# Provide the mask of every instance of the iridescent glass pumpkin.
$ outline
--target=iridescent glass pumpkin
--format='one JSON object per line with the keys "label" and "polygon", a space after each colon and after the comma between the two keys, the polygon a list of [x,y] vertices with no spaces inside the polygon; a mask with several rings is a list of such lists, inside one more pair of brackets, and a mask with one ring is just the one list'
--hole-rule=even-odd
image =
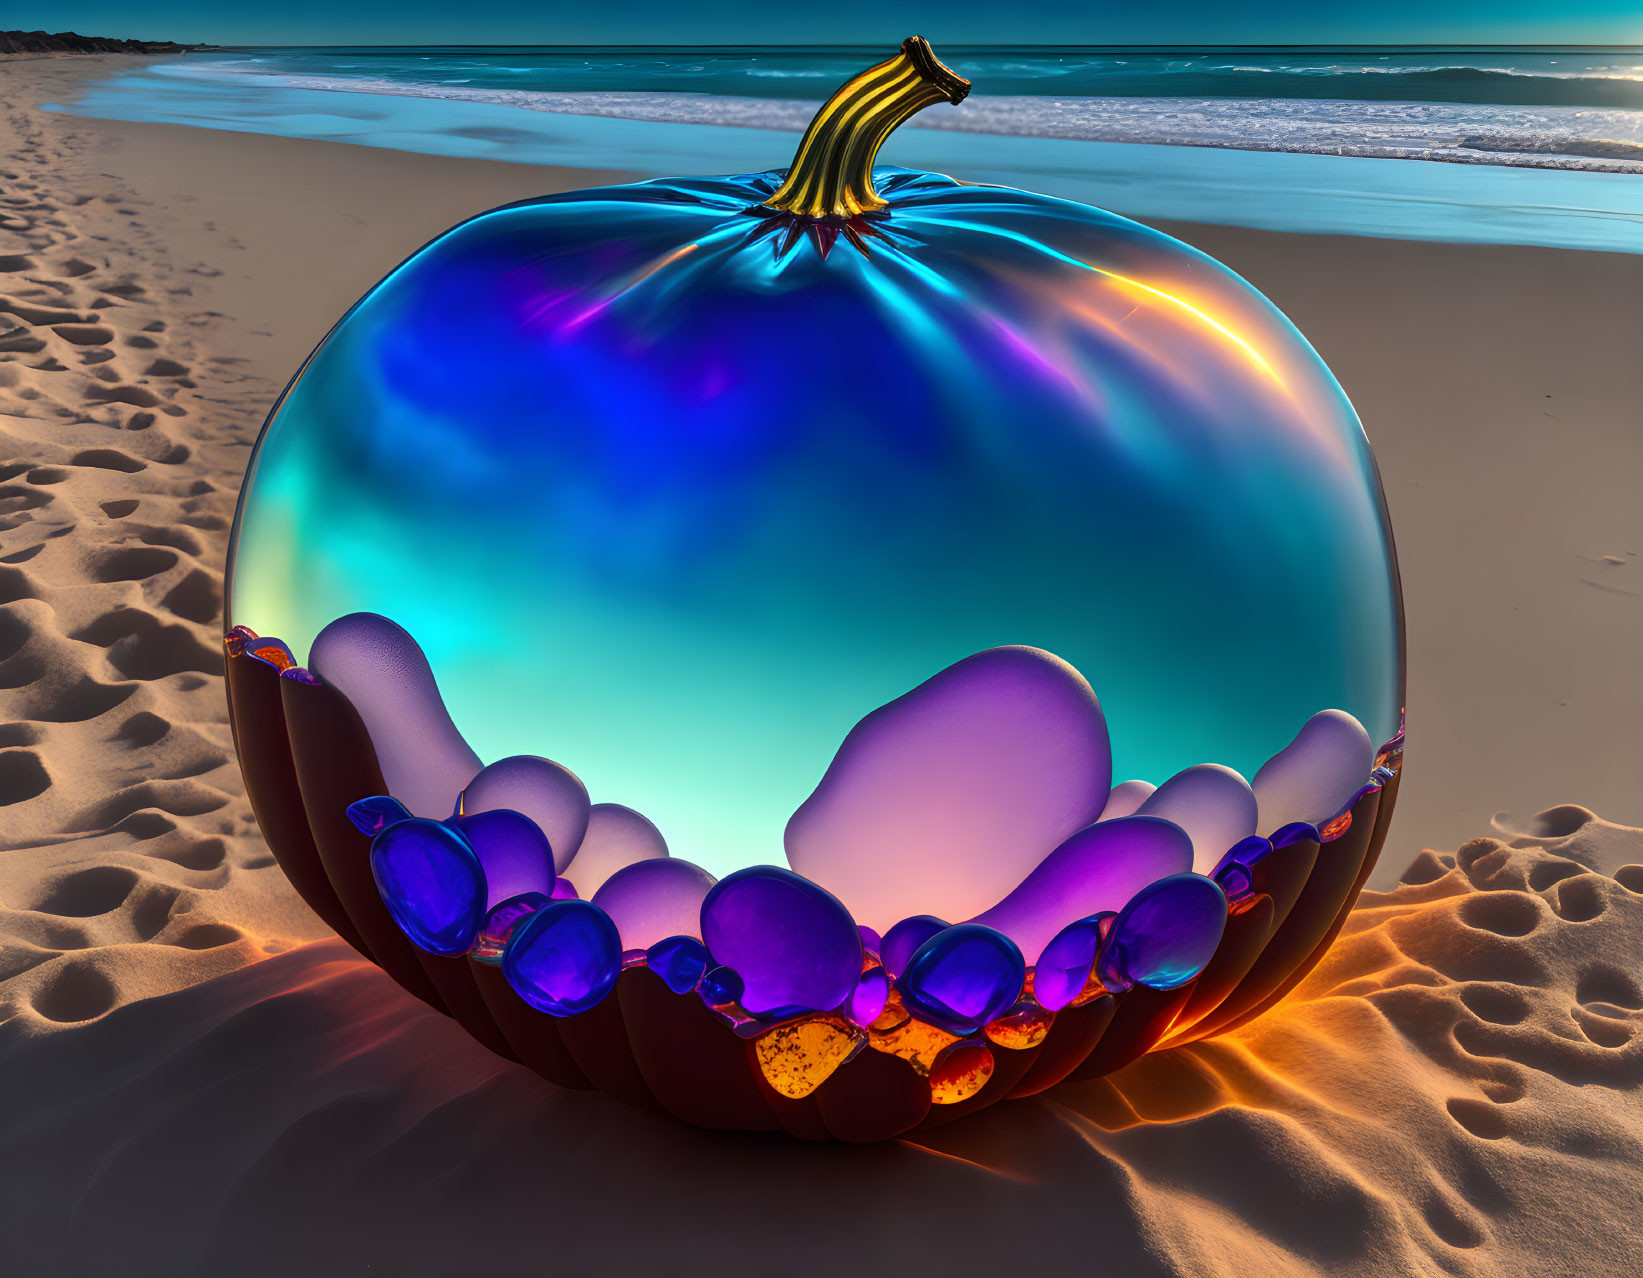
{"label": "iridescent glass pumpkin", "polygon": [[355,305],[317,349],[268,420],[243,490],[229,573],[229,687],[238,747],[259,821],[299,891],[358,949],[492,1047],[569,1086],[596,1086],[709,1126],[782,1127],[805,1137],[882,1138],[1232,1026],[1280,998],[1328,945],[1379,852],[1401,761],[1402,653],[1397,569],[1373,456],[1349,403],[1320,359],[1270,302],[1221,265],[1164,234],[1077,203],[874,165],[888,132],[916,111],[969,89],[916,37],[824,104],[786,172],[637,183],[530,200],[472,218],[415,254]]}

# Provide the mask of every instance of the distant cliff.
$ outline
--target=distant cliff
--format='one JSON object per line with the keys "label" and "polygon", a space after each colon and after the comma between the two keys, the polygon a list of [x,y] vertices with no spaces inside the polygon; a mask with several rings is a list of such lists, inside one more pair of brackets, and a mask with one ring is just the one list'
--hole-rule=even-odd
{"label": "distant cliff", "polygon": [[163,41],[146,41],[85,36],[70,32],[51,34],[44,32],[0,31],[0,54],[61,52],[155,54],[178,53],[214,47],[202,44],[186,45]]}

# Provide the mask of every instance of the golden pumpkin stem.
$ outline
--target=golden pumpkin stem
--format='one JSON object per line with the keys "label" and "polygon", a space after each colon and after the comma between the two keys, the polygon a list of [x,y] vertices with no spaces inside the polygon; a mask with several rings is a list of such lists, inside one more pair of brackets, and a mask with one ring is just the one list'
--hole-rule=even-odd
{"label": "golden pumpkin stem", "polygon": [[897,55],[855,76],[836,91],[810,122],[782,185],[762,206],[806,218],[848,218],[883,208],[886,204],[873,187],[872,170],[878,151],[893,130],[917,112],[941,100],[957,105],[968,94],[971,84],[941,63],[922,36],[905,39]]}

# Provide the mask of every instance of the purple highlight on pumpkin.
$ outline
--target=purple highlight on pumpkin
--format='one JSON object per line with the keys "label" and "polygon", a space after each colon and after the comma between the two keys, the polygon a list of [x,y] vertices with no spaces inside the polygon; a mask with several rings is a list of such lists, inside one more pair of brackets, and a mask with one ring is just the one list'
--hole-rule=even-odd
{"label": "purple highlight on pumpkin", "polygon": [[1071,1004],[1089,983],[1106,925],[1116,916],[1110,912],[1104,912],[1068,925],[1045,946],[1034,969],[1034,998],[1044,1009],[1057,1011]]}
{"label": "purple highlight on pumpkin", "polygon": [[1095,821],[1108,798],[1111,774],[1107,728],[1096,695],[1074,667],[1045,651],[1005,646],[967,657],[862,720],[848,735],[817,788],[790,820],[785,835],[788,860],[794,869],[837,895],[857,918],[878,930],[920,911],[967,918],[997,901],[1070,834]]}
{"label": "purple highlight on pumpkin", "polygon": [[486,903],[485,874],[473,849],[460,833],[431,818],[415,818],[390,825],[371,842],[370,866],[379,893],[396,923],[414,944],[432,953],[448,956],[462,955],[472,947],[484,918]]}
{"label": "purple highlight on pumpkin", "polygon": [[530,1005],[555,1016],[572,1016],[596,1006],[610,993],[621,970],[622,950],[616,927],[605,913],[587,901],[556,901],[541,909],[514,935],[503,956],[503,972],[510,985]]}
{"label": "purple highlight on pumpkin", "polygon": [[464,816],[495,809],[509,809],[523,814],[536,823],[551,845],[557,873],[563,874],[578,851],[589,822],[590,807],[585,786],[569,769],[542,757],[520,755],[502,759],[487,766],[475,775],[460,795],[460,811]]}
{"label": "purple highlight on pumpkin", "polygon": [[1155,816],[1135,816],[1092,825],[1072,836],[1047,856],[1006,898],[971,921],[996,929],[1013,939],[1030,961],[1035,961],[1047,943],[1068,923],[1103,911],[1121,909],[1141,888],[1163,877],[1192,869],[1193,845],[1179,826]]}
{"label": "purple highlight on pumpkin", "polygon": [[500,963],[508,943],[515,931],[536,912],[550,904],[552,899],[538,892],[526,892],[503,901],[489,911],[469,955],[477,961],[494,965]]}
{"label": "purple highlight on pumpkin", "polygon": [[852,1022],[863,1027],[870,1026],[881,1014],[887,1002],[890,987],[888,975],[883,967],[875,965],[864,971],[847,1005],[847,1015]]}
{"label": "purple highlight on pumpkin", "polygon": [[962,1037],[976,1032],[1016,1003],[1024,987],[1026,967],[1021,951],[1008,936],[974,922],[948,928],[930,938],[914,955],[897,982],[908,1011],[921,1019]]}
{"label": "purple highlight on pumpkin", "polygon": [[1166,878],[1143,889],[1116,917],[1099,960],[1101,981],[1115,991],[1139,983],[1155,989],[1175,989],[1197,976],[1212,957],[1224,931],[1227,918],[1227,901],[1218,884],[1203,876],[1188,872]]}
{"label": "purple highlight on pumpkin", "polygon": [[803,1010],[831,1011],[841,1006],[855,988],[863,966],[862,942],[853,918],[836,897],[794,872],[765,865],[737,871],[715,884],[701,907],[702,938],[716,962],[733,968],[743,982],[742,1006],[755,1016]]}
{"label": "purple highlight on pumpkin", "polygon": [[479,770],[479,759],[458,732],[446,709],[425,655],[407,632],[384,617],[357,612],[334,621],[318,634],[311,647],[310,669],[324,683],[336,688],[359,714],[369,736],[389,791],[416,816],[442,818],[453,811],[458,795]]}
{"label": "purple highlight on pumpkin", "polygon": [[1237,771],[1220,765],[1204,764],[1183,770],[1165,782],[1142,803],[1137,814],[1159,817],[1173,822],[1186,832],[1193,846],[1193,869],[1207,875],[1233,845],[1254,833],[1257,820],[1257,803],[1251,787]]}
{"label": "purple highlight on pumpkin", "polygon": [[661,978],[671,991],[677,994],[685,994],[697,988],[708,968],[710,960],[706,949],[699,940],[691,936],[672,936],[659,941],[650,947],[646,954],[646,965]]}
{"label": "purple highlight on pumpkin", "polygon": [[700,936],[700,920],[703,903],[716,880],[708,872],[683,859],[667,858],[638,862],[615,872],[593,896],[593,903],[609,915],[617,927],[625,949],[645,949],[668,936]]}
{"label": "purple highlight on pumpkin", "polygon": [[619,870],[645,860],[663,858],[669,855],[667,844],[655,825],[640,813],[620,804],[602,803],[590,807],[585,833],[565,874],[585,897],[591,898],[610,877]]}
{"label": "purple highlight on pumpkin", "polygon": [[1157,787],[1148,782],[1140,780],[1131,780],[1122,783],[1112,789],[1099,819],[1104,822],[1136,814],[1147,799],[1156,791]]}
{"label": "purple highlight on pumpkin", "polygon": [[351,823],[362,833],[373,837],[388,826],[411,817],[411,813],[399,801],[388,796],[378,796],[366,797],[351,804],[346,808],[346,814]]}
{"label": "purple highlight on pumpkin", "polygon": [[528,892],[550,898],[555,886],[554,859],[547,839],[535,823],[520,813],[505,809],[495,809],[470,815],[450,818],[446,823],[464,836],[474,851],[485,874],[487,910],[492,910],[506,900]]}
{"label": "purple highlight on pumpkin", "polygon": [[1268,835],[1289,823],[1304,822],[1317,826],[1339,813],[1370,776],[1376,753],[1369,734],[1353,715],[1332,708],[1311,716],[1290,745],[1267,761],[1257,773],[1251,785],[1260,809],[1256,833]]}
{"label": "purple highlight on pumpkin", "polygon": [[929,915],[916,915],[899,922],[886,933],[879,954],[884,965],[891,977],[898,977],[914,954],[930,937],[950,926],[945,920]]}

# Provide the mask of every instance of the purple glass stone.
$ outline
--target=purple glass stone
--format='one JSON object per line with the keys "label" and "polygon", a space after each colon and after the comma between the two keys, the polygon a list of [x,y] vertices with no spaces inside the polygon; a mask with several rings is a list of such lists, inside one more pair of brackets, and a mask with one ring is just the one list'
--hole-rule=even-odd
{"label": "purple glass stone", "polygon": [[1273,849],[1271,841],[1258,835],[1252,835],[1233,846],[1223,857],[1210,876],[1220,885],[1229,900],[1239,900],[1251,893],[1253,886],[1252,867]]}
{"label": "purple glass stone", "polygon": [[950,926],[946,921],[931,915],[916,915],[898,922],[885,934],[880,954],[883,963],[890,977],[899,977],[916,951],[935,934]]}
{"label": "purple glass stone", "polygon": [[610,993],[621,970],[622,946],[615,926],[599,908],[582,901],[555,901],[538,911],[514,936],[503,957],[503,972],[510,985],[531,1006],[555,1016],[572,1016],[596,1006]]}
{"label": "purple glass stone", "polygon": [[761,866],[738,871],[717,882],[701,907],[702,937],[715,961],[735,969],[744,984],[742,1006],[752,1014],[769,1014],[800,1010],[830,1011],[841,1006],[854,989],[862,969],[863,947],[855,922],[837,898],[798,874],[775,867]]}
{"label": "purple glass stone", "polygon": [[1116,917],[1100,959],[1100,978],[1111,988],[1126,988],[1132,982],[1163,990],[1176,988],[1197,976],[1216,951],[1227,921],[1227,901],[1220,887],[1212,880],[1193,872],[1168,877],[1143,889]]}
{"label": "purple glass stone", "polygon": [[683,994],[696,989],[708,969],[709,957],[706,949],[697,938],[687,936],[674,936],[663,939],[650,947],[646,955],[647,964],[675,994]]}
{"label": "purple glass stone", "polygon": [[580,895],[574,885],[567,879],[560,877],[555,880],[551,898],[557,900],[569,900],[580,899]]}
{"label": "purple glass stone", "polygon": [[703,903],[715,881],[710,874],[691,863],[677,858],[662,858],[637,862],[615,872],[594,894],[593,903],[606,912],[617,926],[625,949],[645,949],[669,936],[695,936],[699,932]]}
{"label": "purple glass stone", "polygon": [[484,917],[486,905],[485,874],[474,851],[462,835],[441,822],[425,818],[413,818],[389,826],[373,840],[370,851],[370,866],[380,895],[395,922],[414,944],[432,953],[449,956],[465,954],[473,945]]}
{"label": "purple glass stone", "polygon": [[495,809],[510,809],[521,813],[536,823],[552,847],[557,873],[564,873],[581,846],[589,821],[590,807],[585,787],[575,775],[559,764],[537,756],[513,756],[491,763],[477,773],[463,791],[459,802],[464,816]]}
{"label": "purple glass stone", "polygon": [[389,825],[411,818],[411,813],[394,798],[387,796],[371,796],[350,804],[346,810],[346,814],[353,825],[364,834],[374,837]]}
{"label": "purple glass stone", "polygon": [[1004,897],[1052,848],[1097,818],[1108,799],[1111,773],[1107,727],[1096,695],[1076,669],[1051,653],[1029,647],[1001,647],[968,656],[862,720],[849,733],[813,794],[797,809],[784,834],[789,865],[838,896],[859,920],[879,929],[920,910],[965,919]]}
{"label": "purple glass stone", "polygon": [[454,809],[458,795],[479,770],[479,760],[453,724],[423,651],[405,630],[387,618],[369,613],[354,613],[337,619],[320,632],[310,648],[309,667],[324,683],[338,689],[360,715],[376,753],[388,790],[416,816],[444,817]]}
{"label": "purple glass stone", "polygon": [[1026,964],[1016,943],[998,931],[972,922],[944,929],[924,943],[914,955],[897,982],[907,1008],[915,1016],[961,1037],[976,1032],[1016,1003],[1024,987]]}
{"label": "purple glass stone", "polygon": [[1298,821],[1286,824],[1273,831],[1269,838],[1271,844],[1275,849],[1306,840],[1321,841],[1320,831],[1312,824]]}
{"label": "purple glass stone", "polygon": [[883,967],[875,965],[863,972],[848,1004],[847,1013],[850,1020],[861,1027],[870,1026],[881,1014],[887,1002],[890,987],[888,975]]}
{"label": "purple glass stone", "polygon": [[539,892],[527,892],[501,902],[489,911],[469,956],[480,962],[498,965],[514,931],[532,915],[550,903],[550,898]]}
{"label": "purple glass stone", "polygon": [[859,925],[858,930],[864,950],[868,954],[875,956],[881,955],[883,947],[883,940],[881,936],[876,930],[865,925]]}
{"label": "purple glass stone", "polygon": [[535,823],[520,813],[505,809],[496,809],[467,816],[452,817],[446,823],[465,837],[477,856],[485,874],[487,909],[493,909],[502,902],[525,893],[536,893],[545,897],[552,894],[555,882],[554,859],[547,839]]}
{"label": "purple glass stone", "polygon": [[1112,912],[1104,912],[1069,924],[1045,946],[1034,969],[1034,998],[1044,1009],[1057,1011],[1073,1002],[1088,984],[1102,940],[1104,922],[1116,917]]}
{"label": "purple glass stone", "polygon": [[705,973],[698,987],[698,992],[704,1003],[711,1007],[717,1007],[738,1003],[743,994],[743,984],[739,975],[727,966],[713,966]]}
{"label": "purple glass stone", "polygon": [[1135,816],[1095,824],[1077,833],[1051,852],[1027,878],[997,905],[972,920],[1008,935],[1035,962],[1048,941],[1070,922],[1104,911],[1121,909],[1146,884],[1193,868],[1193,847],[1182,828],[1159,817]]}

